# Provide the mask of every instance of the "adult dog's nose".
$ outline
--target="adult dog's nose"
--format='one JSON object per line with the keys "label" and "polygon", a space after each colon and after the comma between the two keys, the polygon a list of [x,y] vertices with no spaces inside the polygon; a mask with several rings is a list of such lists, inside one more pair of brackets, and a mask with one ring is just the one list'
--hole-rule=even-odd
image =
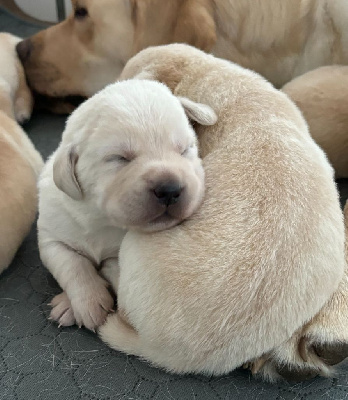
{"label": "adult dog's nose", "polygon": [[160,203],[164,205],[169,206],[176,203],[179,199],[180,196],[183,189],[177,182],[166,182],[168,183],[163,183],[158,185],[154,190],[155,195]]}
{"label": "adult dog's nose", "polygon": [[25,39],[17,44],[16,49],[18,55],[21,61],[21,62],[25,62],[30,56],[32,49],[33,46],[31,40],[29,39]]}

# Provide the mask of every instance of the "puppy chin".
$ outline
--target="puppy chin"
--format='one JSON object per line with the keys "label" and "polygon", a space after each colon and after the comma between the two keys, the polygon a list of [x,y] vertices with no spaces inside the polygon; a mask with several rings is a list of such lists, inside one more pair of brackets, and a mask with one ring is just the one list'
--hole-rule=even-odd
{"label": "puppy chin", "polygon": [[164,214],[151,221],[145,225],[138,228],[142,231],[145,232],[156,232],[165,230],[173,227],[177,225],[182,222],[182,219],[175,218],[166,213],[164,213]]}

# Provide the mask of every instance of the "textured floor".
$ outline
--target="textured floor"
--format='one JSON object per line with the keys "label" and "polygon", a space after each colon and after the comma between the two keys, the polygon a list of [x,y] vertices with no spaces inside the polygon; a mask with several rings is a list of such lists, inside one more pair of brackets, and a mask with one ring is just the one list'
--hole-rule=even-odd
{"label": "textured floor", "polygon": [[[0,400],[59,400],[110,399],[230,400],[299,400],[303,399],[318,400],[341,400],[348,399],[348,363],[341,365],[335,378],[328,379],[318,378],[308,382],[294,385],[286,383],[271,385],[255,380],[245,370],[238,370],[227,376],[211,379],[198,376],[179,376],[168,374],[136,359],[108,349],[95,335],[83,329],[79,330],[74,328],[61,329],[47,320],[47,303],[59,290],[55,282],[40,262],[37,246],[35,226],[19,251],[13,264],[0,278]],[[46,114],[36,114],[25,128],[39,150],[46,157],[56,148],[65,123],[65,118]],[[37,27],[15,19],[0,9],[0,31],[5,30],[24,36],[34,33]],[[342,200],[348,198],[348,183],[344,180],[340,184]]]}

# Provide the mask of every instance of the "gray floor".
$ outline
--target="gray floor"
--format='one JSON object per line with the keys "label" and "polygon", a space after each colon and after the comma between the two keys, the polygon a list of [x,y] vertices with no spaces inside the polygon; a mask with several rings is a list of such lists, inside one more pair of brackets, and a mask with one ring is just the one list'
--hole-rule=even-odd
{"label": "gray floor", "polygon": [[[253,379],[247,371],[238,370],[227,376],[211,379],[199,376],[181,376],[171,375],[150,366],[146,363],[111,350],[104,345],[95,335],[83,329],[79,330],[74,328],[61,329],[47,320],[48,302],[59,290],[56,283],[40,262],[37,246],[35,226],[23,245],[10,268],[0,278],[0,400],[9,400],[124,399],[166,399],[177,400],[196,399],[200,400],[257,399],[271,400],[332,399],[339,400],[348,399],[348,363],[342,364],[338,369],[337,375],[330,379],[317,378],[306,383],[296,384],[280,383],[273,386]],[[25,128],[39,150],[46,157],[54,150],[58,143],[64,126],[65,118],[41,113],[35,115]],[[14,18],[0,9],[0,31],[8,31],[24,36],[34,33],[38,28]],[[348,197],[348,181],[340,181],[342,201]]]}

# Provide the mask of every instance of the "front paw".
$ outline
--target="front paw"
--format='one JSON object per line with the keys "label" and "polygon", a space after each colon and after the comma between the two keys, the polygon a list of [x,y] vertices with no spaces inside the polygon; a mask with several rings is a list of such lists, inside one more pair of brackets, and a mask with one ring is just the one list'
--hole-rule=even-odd
{"label": "front paw", "polygon": [[72,297],[71,302],[76,322],[80,326],[84,325],[87,328],[93,331],[104,323],[109,313],[113,312],[114,300],[106,287],[86,291],[78,296]]}
{"label": "front paw", "polygon": [[57,295],[53,298],[50,304],[52,308],[49,319],[53,320],[58,322],[59,326],[70,326],[75,324],[76,322],[71,305],[70,301],[65,291]]}

